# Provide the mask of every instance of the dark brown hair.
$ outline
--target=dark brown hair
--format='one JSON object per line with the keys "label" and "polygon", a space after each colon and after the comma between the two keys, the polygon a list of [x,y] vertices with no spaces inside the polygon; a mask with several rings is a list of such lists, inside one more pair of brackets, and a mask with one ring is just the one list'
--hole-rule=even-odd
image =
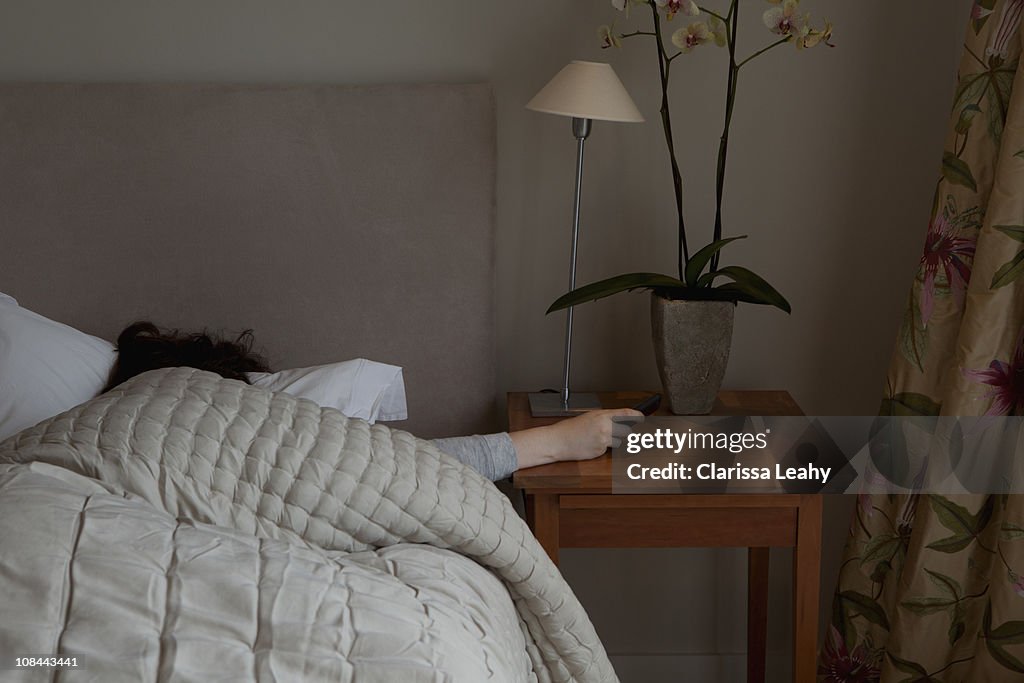
{"label": "dark brown hair", "polygon": [[118,358],[105,391],[110,389],[141,373],[160,368],[185,366],[213,372],[226,378],[240,380],[248,383],[245,372],[270,372],[264,359],[252,351],[253,337],[251,329],[245,331],[232,341],[212,336],[206,331],[198,333],[181,333],[177,330],[162,331],[150,321],[138,321],[124,329],[119,336],[117,342]]}

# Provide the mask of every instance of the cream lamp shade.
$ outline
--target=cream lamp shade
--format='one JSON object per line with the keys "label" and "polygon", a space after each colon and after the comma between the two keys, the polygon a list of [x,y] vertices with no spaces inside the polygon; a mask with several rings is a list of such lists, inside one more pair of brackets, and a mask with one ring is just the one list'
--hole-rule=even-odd
{"label": "cream lamp shade", "polygon": [[572,61],[556,74],[553,79],[532,98],[525,107],[535,111],[578,118],[619,122],[643,122],[644,118],[634,103],[610,64],[585,61]]}

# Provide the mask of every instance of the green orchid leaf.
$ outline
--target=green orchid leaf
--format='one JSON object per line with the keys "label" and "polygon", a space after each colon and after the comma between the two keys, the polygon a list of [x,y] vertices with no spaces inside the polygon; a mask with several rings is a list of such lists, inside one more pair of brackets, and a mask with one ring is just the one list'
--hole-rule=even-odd
{"label": "green orchid leaf", "polygon": [[993,228],[1002,232],[1016,241],[1024,242],[1024,225],[997,225]]}
{"label": "green orchid leaf", "polygon": [[629,273],[598,281],[576,289],[561,296],[548,308],[547,313],[551,313],[568,307],[602,298],[622,292],[645,288],[683,289],[686,285],[679,280],[665,275],[653,273]]}
{"label": "green orchid leaf", "polygon": [[1015,157],[1024,159],[1024,150],[1019,151],[1013,155]]}
{"label": "green orchid leaf", "polygon": [[720,288],[691,288],[687,287],[682,289],[671,289],[655,288],[654,292],[666,298],[676,300],[699,301],[724,301],[734,303],[741,302],[760,303],[728,291],[724,291]]}
{"label": "green orchid leaf", "polygon": [[784,306],[777,305],[773,299],[745,285],[735,282],[731,282],[714,288],[708,291],[716,292],[718,297],[727,300],[749,303],[760,305],[773,305],[790,314],[790,311],[785,306],[789,306],[787,301]]}
{"label": "green orchid leaf", "polygon": [[[755,290],[741,283],[732,282],[714,288],[713,291],[719,292],[726,297],[736,301],[756,304],[761,305],[776,305],[774,301],[762,293]],[[788,306],[788,302],[783,306],[777,306],[782,310],[790,314],[790,311],[784,306]]]}
{"label": "green orchid leaf", "polygon": [[714,280],[718,276],[717,272],[709,272],[700,276],[697,281],[695,286],[699,288],[703,288],[709,286]]}
{"label": "green orchid leaf", "polygon": [[728,238],[712,242],[701,249],[697,252],[686,262],[685,269],[685,281],[688,287],[694,287],[698,286],[698,279],[713,256],[725,246],[731,242],[741,239],[745,239],[747,235],[742,235],[736,237]]}
{"label": "green orchid leaf", "polygon": [[1018,525],[1010,523],[1004,522],[1001,526],[1000,538],[1003,540],[1016,540],[1024,538],[1024,529]]}
{"label": "green orchid leaf", "polygon": [[968,164],[950,152],[945,152],[943,158],[943,175],[949,182],[967,187],[973,191],[977,192],[977,185],[972,173]]}
{"label": "green orchid leaf", "polygon": [[854,611],[858,613],[869,621],[878,625],[887,630],[890,628],[888,619],[882,607],[875,600],[868,596],[851,590],[847,590],[840,593],[839,597]]}
{"label": "green orchid leaf", "polygon": [[1024,270],[1024,250],[1016,255],[1013,259],[1002,266],[994,275],[989,289],[997,289],[1009,284],[1018,278]]}
{"label": "green orchid leaf", "polygon": [[730,278],[735,282],[717,288],[723,290],[741,292],[754,299],[751,303],[756,303],[774,306],[787,313],[791,313],[791,307],[786,298],[760,276],[743,267],[737,266],[726,266],[715,271],[714,276],[723,275]]}

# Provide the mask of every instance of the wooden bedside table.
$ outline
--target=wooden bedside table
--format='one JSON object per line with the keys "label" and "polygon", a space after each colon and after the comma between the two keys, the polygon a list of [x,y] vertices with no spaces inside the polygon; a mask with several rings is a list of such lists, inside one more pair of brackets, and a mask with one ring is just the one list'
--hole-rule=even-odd
{"label": "wooden bedside table", "polygon": [[[528,525],[557,566],[559,548],[720,547],[748,547],[748,630],[747,681],[763,682],[765,678],[769,555],[769,547],[793,547],[793,634],[794,680],[800,683],[815,681],[817,651],[822,500],[820,495],[774,494],[612,494],[612,469],[610,453],[592,460],[554,463],[515,472],[512,485],[525,493]],[[802,416],[800,408],[785,391],[721,391],[711,415]],[[532,418],[526,392],[508,393],[508,430],[515,431],[550,424],[564,418]],[[631,407],[651,392],[610,392],[598,394],[604,408]],[[665,407],[656,414],[671,415]]]}

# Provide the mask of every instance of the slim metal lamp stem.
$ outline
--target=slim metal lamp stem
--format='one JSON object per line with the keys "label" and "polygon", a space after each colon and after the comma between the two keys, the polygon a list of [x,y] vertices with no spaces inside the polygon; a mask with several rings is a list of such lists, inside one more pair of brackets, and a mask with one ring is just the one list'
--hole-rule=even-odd
{"label": "slim metal lamp stem", "polygon": [[[592,120],[573,117],[572,122],[573,133],[577,140],[577,158],[574,195],[569,290],[574,290],[576,285],[576,269],[580,216],[581,194],[585,141],[590,132]],[[570,373],[573,318],[573,306],[567,308],[563,379],[563,384],[561,396],[563,408],[568,410],[570,397]]]}

